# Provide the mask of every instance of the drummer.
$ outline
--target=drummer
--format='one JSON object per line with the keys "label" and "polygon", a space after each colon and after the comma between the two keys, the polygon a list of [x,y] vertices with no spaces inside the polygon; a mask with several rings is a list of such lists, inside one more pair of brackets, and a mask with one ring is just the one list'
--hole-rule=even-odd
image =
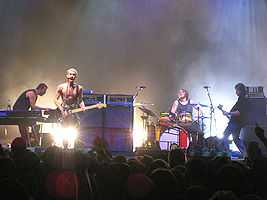
{"label": "drummer", "polygon": [[187,90],[185,89],[180,89],[177,95],[177,99],[173,102],[170,113],[170,118],[173,120],[177,121],[178,125],[179,125],[186,129],[190,134],[192,142],[192,145],[195,146],[198,142],[198,136],[201,132],[198,121],[202,113],[200,104],[195,103],[189,98],[189,94]]}

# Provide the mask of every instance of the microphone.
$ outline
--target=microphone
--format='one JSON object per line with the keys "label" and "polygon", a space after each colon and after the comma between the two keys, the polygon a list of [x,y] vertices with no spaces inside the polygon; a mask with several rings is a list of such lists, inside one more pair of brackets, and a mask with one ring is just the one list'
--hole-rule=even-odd
{"label": "microphone", "polygon": [[141,89],[145,89],[147,87],[145,86],[139,86],[136,88]]}
{"label": "microphone", "polygon": [[212,88],[210,86],[203,86],[204,89]]}

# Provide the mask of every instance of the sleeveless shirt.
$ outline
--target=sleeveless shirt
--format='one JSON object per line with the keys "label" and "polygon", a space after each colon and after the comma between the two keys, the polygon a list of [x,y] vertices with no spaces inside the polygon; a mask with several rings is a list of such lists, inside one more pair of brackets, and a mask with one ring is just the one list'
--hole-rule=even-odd
{"label": "sleeveless shirt", "polygon": [[[36,93],[35,89],[31,89],[24,91],[18,98],[15,103],[13,107],[13,110],[29,110],[31,108],[30,101],[28,97],[26,95],[27,92],[32,91],[36,94]],[[37,95],[35,96],[37,97]],[[37,98],[35,99],[37,100]]]}

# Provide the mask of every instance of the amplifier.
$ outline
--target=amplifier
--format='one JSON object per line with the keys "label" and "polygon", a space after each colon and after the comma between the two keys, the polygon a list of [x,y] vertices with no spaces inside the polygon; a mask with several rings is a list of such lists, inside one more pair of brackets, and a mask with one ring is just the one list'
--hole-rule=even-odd
{"label": "amplifier", "polygon": [[108,104],[115,105],[119,105],[132,106],[133,104],[133,95],[128,95],[116,94],[112,94],[110,95],[106,95],[106,103]]}
{"label": "amplifier", "polygon": [[258,86],[256,87],[246,87],[246,90],[247,98],[265,98],[263,88],[262,86]]}
{"label": "amplifier", "polygon": [[86,106],[89,105],[100,103],[105,103],[105,95],[103,94],[97,94],[83,93],[83,100]]}
{"label": "amplifier", "polygon": [[131,152],[133,149],[133,140],[132,136],[133,122],[133,95],[119,94],[95,94],[90,91],[83,93],[83,99],[85,104],[88,105],[99,103],[99,102],[107,104],[107,108],[103,109],[94,109],[79,113],[80,120],[81,126],[81,130],[80,139],[83,141],[84,145],[90,148],[93,146],[93,142],[96,138],[100,138],[107,142],[110,151],[115,152]]}
{"label": "amplifier", "polygon": [[266,99],[264,98],[248,98],[248,108],[247,117],[246,122],[247,120],[247,124],[254,125],[255,125],[256,122],[259,123],[263,121],[266,121],[267,118],[266,113]]}

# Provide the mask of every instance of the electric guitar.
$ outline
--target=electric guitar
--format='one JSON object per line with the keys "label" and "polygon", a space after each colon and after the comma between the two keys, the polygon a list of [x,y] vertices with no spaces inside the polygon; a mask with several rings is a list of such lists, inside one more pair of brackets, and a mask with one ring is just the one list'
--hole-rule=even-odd
{"label": "electric guitar", "polygon": [[71,109],[67,107],[64,107],[64,112],[67,112],[67,114],[65,117],[63,114],[58,108],[52,112],[50,110],[50,112],[53,116],[53,117],[57,119],[58,122],[62,122],[66,119],[69,118],[67,119],[76,118],[71,114],[82,112],[84,111],[98,108],[99,109],[106,108],[107,106],[107,104],[99,103],[96,104],[84,107],[84,109],[80,108]]}
{"label": "electric guitar", "polygon": [[223,115],[226,116],[230,121],[231,117],[229,114],[227,114],[229,113],[224,110],[223,109],[223,105],[219,104],[217,107],[221,112],[222,110]]}
{"label": "electric guitar", "polygon": [[107,104],[99,103],[96,104],[84,107],[84,109],[80,108],[73,109],[69,109],[65,110],[67,111],[71,114],[72,114],[88,110],[97,108],[99,109],[106,108],[107,106]]}

